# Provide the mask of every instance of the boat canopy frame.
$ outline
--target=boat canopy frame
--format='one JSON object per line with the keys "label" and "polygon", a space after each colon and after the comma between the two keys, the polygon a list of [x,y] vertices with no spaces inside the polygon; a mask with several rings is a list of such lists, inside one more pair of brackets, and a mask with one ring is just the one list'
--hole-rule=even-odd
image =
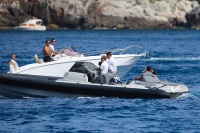
{"label": "boat canopy frame", "polygon": [[99,55],[97,54],[102,55],[108,53],[106,52],[111,52],[113,54],[117,55],[128,54],[129,50],[130,50],[132,54],[139,54],[144,53],[144,56],[146,56],[147,51],[145,51],[143,47],[139,45],[133,45],[123,48],[114,49],[108,50],[103,50],[99,51],[87,52],[83,54],[88,56],[91,55]]}

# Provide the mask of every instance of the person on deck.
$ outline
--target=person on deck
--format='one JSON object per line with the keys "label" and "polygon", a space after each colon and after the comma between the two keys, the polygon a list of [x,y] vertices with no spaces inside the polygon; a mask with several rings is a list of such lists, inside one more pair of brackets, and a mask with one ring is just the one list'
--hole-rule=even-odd
{"label": "person on deck", "polygon": [[50,43],[50,40],[46,40],[46,43],[43,48],[43,61],[46,62],[50,62],[51,60],[51,56],[53,55],[50,51],[49,47]]}
{"label": "person on deck", "polygon": [[143,74],[146,73],[150,73],[152,77],[155,77],[156,73],[151,67],[152,66],[148,66],[147,65],[146,70],[144,70],[142,75],[135,78],[134,80],[142,80]]}
{"label": "person on deck", "polygon": [[19,69],[19,67],[16,61],[15,60],[16,56],[17,55],[13,54],[11,55],[11,59],[9,63],[10,68],[11,70],[11,66],[14,66],[15,71],[17,69]]}
{"label": "person on deck", "polygon": [[57,41],[53,38],[52,40],[51,38],[51,44],[49,46],[50,52],[53,54],[51,55],[55,55],[57,52],[56,53],[54,46],[56,42]]}
{"label": "person on deck", "polygon": [[101,62],[100,67],[98,70],[98,76],[99,74],[98,78],[100,83],[106,83],[110,81],[107,81],[108,66],[108,63],[106,61],[106,57],[104,54],[102,57],[101,55],[101,60],[102,64]]}
{"label": "person on deck", "polygon": [[112,53],[111,52],[107,52],[106,54],[107,58],[108,68],[108,72],[113,74],[117,74],[117,67],[116,60],[112,57]]}

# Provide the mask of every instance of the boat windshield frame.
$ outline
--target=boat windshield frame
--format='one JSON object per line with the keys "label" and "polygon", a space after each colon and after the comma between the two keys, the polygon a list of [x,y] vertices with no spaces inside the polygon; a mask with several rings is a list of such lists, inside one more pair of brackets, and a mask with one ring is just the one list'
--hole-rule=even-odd
{"label": "boat windshield frame", "polygon": [[[142,46],[138,45],[132,45],[124,48],[120,48],[108,50],[95,51],[82,53],[78,52],[73,46],[68,46],[65,48],[61,49],[59,53],[64,56],[80,57],[81,55],[86,56],[97,56],[105,54],[108,52],[111,52],[113,56],[114,55],[118,55],[131,54],[142,54],[144,57],[147,56],[148,53],[145,50]],[[66,53],[64,52],[65,50],[66,52]]]}
{"label": "boat windshield frame", "polygon": [[82,54],[80,53],[72,46],[68,46],[65,48],[61,49],[59,53],[60,53],[67,56],[79,56]]}
{"label": "boat windshield frame", "polygon": [[108,50],[104,50],[98,51],[88,52],[84,53],[85,56],[98,55],[102,55],[108,53],[106,52],[110,52],[114,55],[118,55],[129,54],[137,54],[146,53],[145,49],[141,46],[139,45],[132,45],[124,48],[120,48]]}

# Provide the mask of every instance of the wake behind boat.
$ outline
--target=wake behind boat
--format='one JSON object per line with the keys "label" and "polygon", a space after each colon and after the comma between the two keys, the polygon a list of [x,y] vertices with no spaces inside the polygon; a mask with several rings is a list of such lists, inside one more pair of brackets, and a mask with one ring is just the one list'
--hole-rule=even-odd
{"label": "wake behind boat", "polygon": [[[98,67],[98,64],[101,58],[101,55],[107,53],[105,52],[111,51],[117,63],[118,71],[118,76],[121,78],[127,73],[140,58],[146,55],[146,51],[142,51],[143,49],[141,46],[137,45],[133,45],[125,48],[111,50],[99,51],[83,54],[81,54],[78,52],[72,47],[71,46],[61,50],[60,53],[53,57],[53,61],[45,63],[44,64],[42,60],[37,59],[37,57],[35,58],[37,63],[30,64],[20,67],[19,69],[10,71],[9,73],[21,74],[36,75],[44,76],[63,77],[64,73],[68,72],[73,65],[77,62],[90,62],[94,64]],[[89,55],[91,56],[86,56]]]}
{"label": "wake behind boat", "polygon": [[126,83],[118,82],[113,82],[111,81],[107,83],[106,82],[102,84],[96,83],[94,79],[97,77],[97,67],[93,63],[89,62],[76,62],[70,69],[68,72],[66,72],[62,78],[58,77],[46,76],[41,76],[20,74],[0,73],[0,95],[10,98],[16,98],[39,97],[108,97],[131,98],[175,98],[181,95],[189,92],[188,88],[184,85],[162,81],[159,80],[157,76],[153,77],[149,75],[145,75],[141,81],[131,81]]}

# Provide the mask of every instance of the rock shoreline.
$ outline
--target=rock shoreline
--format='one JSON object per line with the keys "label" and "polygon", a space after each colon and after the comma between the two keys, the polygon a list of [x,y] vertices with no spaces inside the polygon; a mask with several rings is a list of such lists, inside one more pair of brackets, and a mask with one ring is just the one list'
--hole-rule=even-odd
{"label": "rock shoreline", "polygon": [[102,29],[106,28],[111,29],[152,29],[167,28],[184,27],[186,28],[199,27],[200,23],[199,19],[200,15],[199,5],[197,1],[179,0],[125,0],[64,0],[60,1],[56,0],[8,0],[0,0],[0,29],[12,28],[22,22],[28,19],[33,18],[38,18],[43,19],[44,23],[48,29],[57,29],[62,28],[73,29]]}

